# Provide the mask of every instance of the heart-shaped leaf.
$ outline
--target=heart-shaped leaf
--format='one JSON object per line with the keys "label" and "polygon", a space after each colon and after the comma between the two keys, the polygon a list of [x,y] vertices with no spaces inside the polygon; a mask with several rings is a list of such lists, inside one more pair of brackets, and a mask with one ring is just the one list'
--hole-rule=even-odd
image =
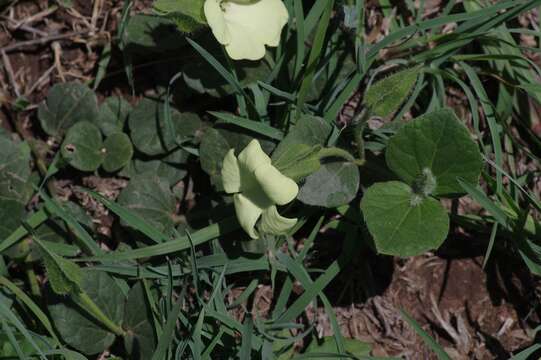
{"label": "heart-shaped leaf", "polygon": [[62,136],[64,132],[77,122],[82,121],[94,122],[98,117],[98,108],[96,96],[92,90],[85,85],[78,82],[70,82],[68,83],[62,83],[54,85],[49,92],[45,101],[39,106],[38,115],[43,130],[50,136]]}
{"label": "heart-shaped leaf", "polygon": [[151,359],[156,346],[156,340],[154,330],[152,324],[153,323],[152,314],[149,307],[142,284],[139,282],[129,290],[126,303],[124,317],[124,328],[127,334],[124,338],[125,347],[131,359],[140,360]]}
{"label": "heart-shaped leaf", "polygon": [[159,159],[149,160],[135,159],[132,164],[132,176],[147,174],[165,179],[172,185],[176,184],[186,176],[187,172],[185,165],[190,154],[181,149],[177,150],[166,156]]}
{"label": "heart-shaped leaf", "polygon": [[286,153],[290,152],[291,146],[295,144],[304,144],[310,146],[325,146],[328,138],[331,135],[332,127],[327,121],[322,118],[309,115],[303,115],[276,148],[272,155],[273,163],[279,164],[283,162],[281,159]]}
{"label": "heart-shaped leaf", "polygon": [[70,165],[79,170],[84,171],[95,171],[103,162],[105,155],[102,139],[102,136],[98,127],[90,122],[84,121],[75,124],[69,129],[61,146],[61,153]]}
{"label": "heart-shaped leaf", "polygon": [[358,168],[355,164],[347,162],[334,162],[321,165],[320,169],[306,178],[305,182],[301,187],[297,198],[304,203],[310,205],[331,208],[349,203],[356,195],[359,188],[359,172]]}
{"label": "heart-shaped leaf", "polygon": [[[54,297],[48,307],[55,326],[65,342],[76,349],[88,355],[96,354],[105,350],[115,341],[115,335],[96,323],[85,311],[71,301],[69,297]],[[81,287],[88,295],[91,299],[109,319],[118,324],[122,322],[125,298],[121,290],[112,277],[105,272],[97,271],[84,271]]]}
{"label": "heart-shaped leaf", "polygon": [[177,24],[178,29],[185,33],[192,33],[204,26],[206,24],[206,20],[203,11],[204,0],[158,0],[154,2],[154,8],[160,15],[164,15],[174,20]]}
{"label": "heart-shaped leaf", "polygon": [[[167,130],[164,108],[164,103],[148,99],[143,99],[134,109],[130,114],[129,119],[129,126],[131,133],[131,138],[135,147],[140,151],[148,155],[153,156],[165,154],[169,149],[165,142],[165,133]],[[198,116],[192,113],[181,113],[174,109],[171,109],[170,114],[175,133],[173,138],[178,142],[183,142],[194,136],[201,126],[201,122]]]}
{"label": "heart-shaped leaf", "polygon": [[150,177],[142,176],[131,180],[127,187],[123,189],[118,198],[118,203],[122,206],[134,213],[159,230],[163,232],[169,233],[174,226],[173,217],[175,210],[175,198],[170,188],[170,184],[165,180],[155,176]]}
{"label": "heart-shaped leaf", "polygon": [[365,221],[370,232],[373,237],[375,246],[379,253],[398,256],[414,256],[429,250],[436,249],[442,244],[446,237],[449,229],[449,218],[445,210],[435,198],[421,196],[413,192],[409,186],[399,181],[392,181],[383,183],[377,183],[368,188],[362,199],[361,206]]}
{"label": "heart-shaped leaf", "polygon": [[105,155],[102,165],[103,169],[108,172],[113,172],[122,168],[128,164],[132,157],[133,153],[133,147],[129,137],[125,133],[117,132],[107,137],[104,143]]}
{"label": "heart-shaped leaf", "polygon": [[129,114],[132,109],[131,104],[121,97],[115,96],[111,96],[102,103],[99,109],[99,115],[97,120],[97,124],[104,135],[109,136],[113,134],[113,133],[122,132],[125,123],[128,118]]}
{"label": "heart-shaped leaf", "polygon": [[412,90],[419,74],[419,68],[416,67],[395,73],[381,80],[369,87],[364,97],[363,103],[369,110],[371,115],[375,116],[384,117],[392,115],[402,104],[406,99]]}
{"label": "heart-shaped leaf", "polygon": [[130,17],[125,28],[123,39],[126,51],[143,54],[147,54],[150,52],[162,52],[170,50],[178,50],[187,44],[182,34],[178,30],[174,20],[159,16],[142,14],[137,14]]}
{"label": "heart-shaped leaf", "polygon": [[32,189],[29,180],[31,174],[30,163],[31,155],[29,145],[25,142],[19,142],[13,141],[7,137],[0,136],[0,199],[7,200],[13,200],[21,203],[25,205],[31,195]]}
{"label": "heart-shaped leaf", "polygon": [[422,116],[413,120],[402,127],[390,140],[386,152],[386,160],[389,168],[397,174],[403,181],[412,186],[428,175],[432,176],[435,183],[430,185],[433,189],[430,193],[436,196],[450,196],[465,193],[462,187],[456,179],[461,178],[470,183],[478,183],[482,165],[482,159],[478,147],[472,139],[467,129],[457,118],[453,111],[449,109],[443,109]]}

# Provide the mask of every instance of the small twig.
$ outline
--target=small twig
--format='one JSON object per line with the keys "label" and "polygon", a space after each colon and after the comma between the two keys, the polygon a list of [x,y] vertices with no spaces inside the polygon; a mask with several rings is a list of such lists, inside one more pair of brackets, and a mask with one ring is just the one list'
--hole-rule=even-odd
{"label": "small twig", "polygon": [[20,97],[20,92],[19,87],[15,79],[15,75],[14,75],[12,66],[10,61],[9,58],[4,51],[1,51],[2,60],[3,60],[5,69],[9,80],[14,91],[17,97]]}
{"label": "small twig", "polygon": [[33,23],[39,21],[44,18],[55,12],[58,8],[58,6],[51,6],[51,7],[45,10],[26,18],[17,22],[20,24],[15,27],[17,28],[24,25],[28,25]]}
{"label": "small twig", "polygon": [[31,88],[25,92],[25,96],[29,96],[30,95],[40,86],[41,86],[44,81],[50,76],[51,72],[55,69],[56,65],[52,65],[48,70],[43,73],[37,81],[35,81]]}
{"label": "small twig", "polygon": [[91,20],[91,25],[92,31],[93,33],[96,28],[97,30],[97,21],[101,12],[102,4],[102,0],[94,0],[92,15]]}
{"label": "small twig", "polygon": [[81,20],[88,29],[89,29],[91,33],[94,29],[91,24],[87,19],[86,17],[81,14],[74,8],[69,8],[67,11],[70,15]]}
{"label": "small twig", "polygon": [[73,32],[62,34],[52,35],[44,37],[37,39],[19,42],[17,42],[11,45],[1,48],[0,52],[8,53],[15,50],[26,47],[38,45],[42,45],[46,44],[50,42],[61,40],[82,35],[88,34],[87,30],[83,31]]}
{"label": "small twig", "polygon": [[61,57],[62,50],[59,43],[55,41],[55,42],[52,43],[52,47],[54,54],[54,64],[57,70],[58,74],[62,81],[62,82],[66,82],[63,69],[62,70]]}
{"label": "small twig", "polygon": [[19,30],[19,29],[30,33],[35,34],[41,37],[45,37],[49,34],[45,32],[25,24],[21,24],[21,23],[14,20],[9,17],[4,16],[0,16],[0,18],[1,18],[11,23],[13,25],[7,25],[8,29],[12,31]]}

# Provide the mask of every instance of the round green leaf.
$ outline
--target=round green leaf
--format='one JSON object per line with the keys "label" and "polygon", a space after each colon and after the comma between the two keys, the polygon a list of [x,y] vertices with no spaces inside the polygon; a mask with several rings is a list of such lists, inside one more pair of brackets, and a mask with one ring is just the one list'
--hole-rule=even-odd
{"label": "round green leaf", "polygon": [[435,180],[434,189],[431,194],[437,196],[454,195],[464,193],[462,186],[458,183],[457,178],[461,178],[470,183],[477,183],[482,169],[482,159],[478,147],[472,139],[467,129],[457,118],[453,111],[449,109],[443,109],[419,117],[404,125],[390,140],[386,153],[386,160],[389,167],[394,172],[405,182],[411,185],[423,178],[423,173],[429,171]]}
{"label": "round green leaf", "polygon": [[349,203],[356,195],[359,188],[359,172],[356,165],[348,162],[333,162],[321,165],[320,169],[307,177],[298,194],[298,199],[308,205],[332,208]]}
{"label": "round green leaf", "polygon": [[97,126],[87,121],[77,123],[69,129],[61,146],[61,153],[70,165],[79,170],[84,171],[94,171],[100,166],[104,159],[104,152],[102,136]]}
{"label": "round green leaf", "polygon": [[173,228],[174,224],[172,217],[175,211],[175,198],[170,188],[170,184],[164,179],[155,176],[149,177],[143,176],[132,179],[126,188],[123,189],[119,196],[118,201],[119,205],[134,213],[156,228],[160,231],[168,233]]}
{"label": "round green leaf", "polygon": [[25,205],[31,195],[32,189],[29,180],[31,174],[30,163],[31,158],[30,149],[26,142],[19,142],[13,141],[7,137],[1,136],[0,139],[0,199],[17,201]]}
{"label": "round green leaf", "polygon": [[[135,147],[141,152],[151,156],[161,155],[167,152],[168,148],[165,143],[165,136],[167,129],[164,108],[164,103],[148,99],[143,99],[134,109],[130,114],[128,123],[131,133],[131,138]],[[185,141],[194,136],[197,131],[201,126],[201,122],[198,116],[192,113],[180,113],[172,108],[170,112],[172,125],[175,131],[174,138],[177,142]]]}
{"label": "round green leaf", "polygon": [[397,181],[377,183],[368,188],[361,202],[361,207],[368,229],[373,237],[376,249],[379,253],[398,256],[414,256],[429,250],[438,248],[446,238],[449,228],[449,218],[445,210],[438,201],[430,197],[422,197],[414,193],[408,185]]}
{"label": "round green leaf", "polygon": [[145,160],[137,159],[133,161],[133,169],[134,175],[151,174],[151,175],[166,179],[172,185],[176,184],[186,176],[187,172],[185,165],[190,154],[180,148],[179,150],[173,152],[162,158],[151,160]]}
{"label": "round green leaf", "polygon": [[45,101],[39,106],[38,115],[42,128],[48,135],[55,136],[61,136],[68,129],[77,122],[82,121],[94,122],[98,116],[98,108],[96,96],[92,90],[85,85],[78,82],[70,82],[68,83],[62,83],[54,85],[49,92]]}
{"label": "round green leaf", "polygon": [[105,157],[102,164],[103,169],[108,172],[113,172],[119,170],[129,163],[133,154],[133,147],[129,137],[124,133],[118,132],[107,137],[104,143],[105,153]]}
{"label": "round green leaf", "polygon": [[272,155],[273,163],[278,165],[279,167],[282,162],[286,163],[289,161],[281,158],[290,158],[291,156],[290,152],[293,145],[298,144],[303,144],[311,147],[316,146],[325,146],[328,138],[331,135],[332,127],[324,118],[307,115],[303,115],[297,122],[295,126],[289,131],[287,135],[276,148]]}
{"label": "round green leaf", "polygon": [[123,41],[125,45],[125,49],[130,52],[135,53],[148,54],[154,52],[163,52],[173,50],[178,50],[184,46],[186,42],[182,34],[177,31],[175,20],[164,17],[144,14],[137,14],[130,17],[127,23],[123,36]]}
{"label": "round green leaf", "polygon": [[[88,355],[96,354],[105,350],[115,341],[115,335],[101,326],[85,311],[71,301],[69,297],[62,297],[60,298],[55,298],[53,303],[48,306],[54,324],[64,341],[76,349]],[[121,324],[123,316],[125,299],[121,290],[112,277],[105,272],[95,271],[84,271],[81,287],[107,317],[117,324]]]}
{"label": "round green leaf", "polygon": [[124,318],[124,328],[127,334],[124,337],[124,344],[127,352],[130,356],[130,359],[139,360],[151,359],[156,346],[156,341],[153,326],[153,319],[143,287],[139,281],[137,284],[130,289],[126,303]]}
{"label": "round green leaf", "polygon": [[126,100],[121,97],[115,96],[111,96],[102,103],[99,109],[99,115],[97,121],[97,123],[100,129],[105,136],[111,136],[113,133],[122,132],[125,123],[132,108],[130,104]]}

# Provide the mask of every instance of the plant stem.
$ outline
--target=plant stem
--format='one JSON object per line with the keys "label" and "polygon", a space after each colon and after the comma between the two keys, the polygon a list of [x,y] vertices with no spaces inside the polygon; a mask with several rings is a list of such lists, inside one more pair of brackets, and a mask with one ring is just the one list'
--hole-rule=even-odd
{"label": "plant stem", "polygon": [[365,163],[365,150],[363,134],[366,126],[367,121],[370,117],[369,111],[363,109],[359,114],[355,116],[352,122],[355,124],[354,134],[355,140],[357,146],[357,150],[361,163]]}
{"label": "plant stem", "polygon": [[38,285],[37,277],[33,268],[33,265],[29,262],[25,262],[24,267],[25,265],[25,270],[28,280],[32,296],[37,297],[35,298],[41,297],[41,293],[39,283]]}
{"label": "plant stem", "polygon": [[82,307],[97,320],[112,332],[118,336],[123,336],[127,333],[118,325],[114,322],[106,315],[102,311],[87,294],[87,293],[83,291],[78,294],[74,296],[76,302],[79,302]]}

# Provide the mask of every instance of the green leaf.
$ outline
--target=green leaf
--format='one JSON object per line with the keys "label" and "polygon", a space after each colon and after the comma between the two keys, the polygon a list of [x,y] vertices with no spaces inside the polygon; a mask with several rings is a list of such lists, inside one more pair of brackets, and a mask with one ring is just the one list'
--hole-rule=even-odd
{"label": "green leaf", "polygon": [[113,133],[122,132],[125,123],[128,118],[129,114],[132,109],[131,105],[124,98],[116,96],[110,96],[101,105],[99,109],[99,115],[97,119],[97,125],[105,136],[111,136]]}
{"label": "green leaf", "polygon": [[172,19],[176,22],[178,28],[181,32],[190,33],[202,28],[206,22],[203,10],[204,0],[157,0],[154,4],[154,8],[159,15],[164,15]]}
{"label": "green leaf", "polygon": [[482,165],[482,158],[477,146],[471,137],[467,129],[457,118],[451,109],[443,109],[422,116],[413,120],[402,127],[390,140],[386,153],[386,160],[389,168],[408,184],[414,186],[415,183],[423,180],[423,173],[432,175],[435,182],[431,194],[438,196],[445,196],[465,193],[457,179],[461,178],[467,182],[474,184],[478,183]]}
{"label": "green leaf", "polygon": [[421,70],[417,67],[395,73],[369,87],[365,94],[363,104],[370,110],[371,116],[388,117],[398,110],[398,109],[407,98],[414,86],[420,71]]}
{"label": "green leaf", "polygon": [[322,118],[309,115],[302,115],[299,119],[294,127],[292,127],[287,135],[276,148],[272,155],[273,163],[282,163],[281,157],[290,150],[290,147],[295,144],[303,144],[311,146],[319,145],[324,146],[332,131],[332,126]]}
{"label": "green leaf", "polygon": [[114,172],[121,169],[128,164],[132,157],[133,153],[133,147],[129,138],[125,133],[118,132],[107,137],[104,143],[105,155],[102,165],[103,169],[108,172]]}
{"label": "green leaf", "polygon": [[66,295],[78,293],[81,289],[83,272],[81,270],[78,265],[71,261],[63,258],[54,253],[46,244],[34,236],[33,239],[40,249],[50,285],[54,292],[59,295]]}
{"label": "green leaf", "polygon": [[445,351],[442,346],[437,343],[435,339],[430,336],[411,316],[404,311],[400,310],[401,315],[406,321],[415,331],[422,339],[429,348],[435,353],[439,360],[451,360],[451,358]]}
{"label": "green leaf", "polygon": [[349,203],[356,195],[359,188],[359,173],[358,168],[355,164],[347,162],[332,162],[321,165],[320,169],[306,178],[305,182],[301,187],[298,196],[299,200],[308,205],[332,208]]}
{"label": "green leaf", "polygon": [[[245,134],[221,128],[208,128],[202,137],[199,152],[202,169],[210,175],[211,181],[218,189],[222,189],[221,169],[224,158],[229,149],[234,148],[237,156],[253,138]],[[260,143],[264,151],[268,154],[272,149],[273,143],[267,140],[259,139]]]}
{"label": "green leaf", "polygon": [[209,113],[217,118],[221,120],[220,123],[231,124],[254,132],[263,136],[266,136],[272,139],[281,140],[283,139],[283,133],[279,130],[267,124],[249,119],[244,118],[225,112],[218,112],[210,111]]}
{"label": "green leaf", "polygon": [[[164,107],[162,102],[147,99],[143,99],[134,109],[130,114],[129,119],[129,126],[131,133],[131,138],[135,147],[140,151],[148,155],[153,156],[164,154],[169,150],[164,141],[164,133],[166,130]],[[175,130],[175,138],[176,142],[184,142],[195,136],[197,131],[201,128],[202,123],[197,115],[193,113],[181,113],[174,109],[171,109],[171,117]]]}
{"label": "green leaf", "polygon": [[184,149],[179,149],[161,158],[152,160],[147,160],[135,159],[132,164],[131,168],[132,176],[141,175],[151,175],[166,179],[172,185],[176,184],[186,176],[187,172],[186,165],[189,155]]}
{"label": "green leaf", "polygon": [[173,218],[175,211],[175,198],[169,187],[169,183],[163,179],[154,176],[149,178],[145,176],[132,179],[126,188],[123,189],[118,198],[118,204],[122,206],[144,219],[151,225],[163,232],[169,233],[172,229],[174,225]]}
{"label": "green leaf", "polygon": [[[57,255],[70,257],[75,256],[81,251],[76,245],[69,245],[65,243],[65,240],[68,236],[67,230],[63,224],[58,224],[52,220],[48,220],[35,229],[35,234],[44,244],[48,248]],[[26,238],[4,251],[5,255],[11,258],[18,259],[23,259],[27,262],[34,262],[42,259],[42,252],[40,249],[39,245],[30,238]],[[25,217],[21,216],[17,221],[19,222]]]}
{"label": "green leaf", "polygon": [[[332,360],[337,359],[338,350],[335,339],[332,335],[327,337],[323,337],[320,341],[314,340],[310,343],[303,355],[312,354],[313,357],[322,360]],[[369,356],[372,349],[371,345],[355,339],[343,339],[346,353],[357,358],[361,358],[365,356]]]}
{"label": "green leaf", "polygon": [[130,17],[123,33],[123,40],[126,51],[147,54],[150,52],[163,52],[173,50],[178,50],[186,45],[184,37],[177,29],[176,23],[173,19],[152,15],[138,14]]}
{"label": "green leaf", "polygon": [[423,197],[414,193],[408,185],[397,181],[373,184],[365,193],[361,203],[361,207],[368,229],[373,237],[375,246],[378,252],[389,255],[404,256],[414,256],[429,250],[438,248],[446,238],[449,228],[449,219],[445,210],[438,201],[430,197]]}
{"label": "green leaf", "polygon": [[156,11],[162,14],[181,13],[192,18],[197,21],[201,23],[206,23],[204,14],[203,10],[204,0],[156,0],[153,5]]}
{"label": "green leaf", "polygon": [[0,136],[0,199],[5,200],[11,200],[21,202],[24,206],[31,196],[32,189],[28,182],[31,174],[30,163],[31,158],[30,149],[26,142],[19,142],[13,141],[7,137]]}
{"label": "green leaf", "polygon": [[[243,88],[258,81],[262,81],[268,77],[271,72],[271,69],[266,61],[235,61],[232,65],[235,71],[236,79],[228,72],[221,75],[203,56],[194,54],[190,61],[185,64],[182,70],[184,82],[194,91],[201,94],[207,94],[214,97],[220,97],[232,94],[237,91],[242,92],[236,87],[239,86]],[[204,38],[197,39],[203,48],[218,61],[219,65],[226,64],[228,60],[225,56],[224,52],[211,33]]]}
{"label": "green leaf", "polygon": [[8,200],[0,199],[0,219],[3,219],[0,223],[0,242],[7,238],[11,233],[17,229],[25,216],[25,208],[24,204],[14,200]]}
{"label": "green leaf", "polygon": [[90,88],[78,82],[70,82],[68,83],[62,83],[54,85],[49,92],[45,101],[39,106],[38,115],[42,128],[48,135],[60,137],[72,126],[77,122],[82,121],[94,122],[98,117],[98,108],[96,96]]}
{"label": "green leaf", "polygon": [[281,173],[297,182],[319,170],[321,166],[319,153],[321,149],[321,145],[315,145],[313,146],[301,143],[294,143],[287,147],[286,151],[281,153],[280,157],[274,162],[274,165]]}
{"label": "green leaf", "polygon": [[[55,298],[48,308],[56,328],[64,341],[71,346],[80,351],[88,355],[96,354],[103,351],[109,347],[115,339],[115,335],[96,323],[93,319],[89,318],[88,314],[68,298]],[[100,309],[103,313],[116,323],[121,323],[124,311],[124,304],[125,298],[120,288],[111,276],[104,272],[98,271],[85,271],[82,279],[81,288]]]}
{"label": "green leaf", "polygon": [[61,154],[68,163],[75,168],[82,171],[96,171],[102,163],[105,155],[103,145],[102,136],[98,128],[94,124],[84,121],[76,124],[69,129],[61,146]]}
{"label": "green leaf", "polygon": [[150,359],[156,347],[156,340],[153,325],[153,320],[149,305],[145,295],[144,288],[140,281],[130,289],[127,297],[124,315],[124,322],[123,326],[127,333],[124,337],[124,344],[127,352],[130,356],[130,359],[141,360]]}

